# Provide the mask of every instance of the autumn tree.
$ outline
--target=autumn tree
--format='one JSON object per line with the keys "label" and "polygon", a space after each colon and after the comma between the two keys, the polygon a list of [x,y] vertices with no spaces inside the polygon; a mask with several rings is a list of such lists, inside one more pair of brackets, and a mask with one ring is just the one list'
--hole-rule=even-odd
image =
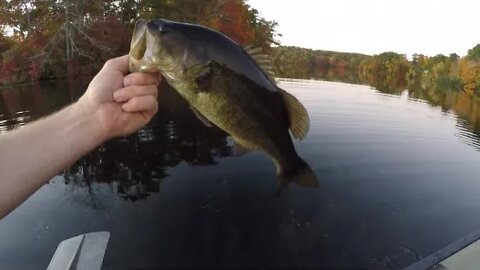
{"label": "autumn tree", "polygon": [[5,50],[4,56],[0,63],[0,72],[7,75],[9,81],[28,81],[28,74],[40,73],[40,76],[31,76],[37,78],[57,78],[65,76],[65,65],[70,75],[83,75],[93,73],[107,58],[128,52],[132,28],[137,19],[154,19],[161,18],[204,25],[219,30],[243,45],[252,44],[263,47],[266,51],[274,39],[276,23],[265,20],[242,0],[114,0],[98,1],[88,0],[84,1],[70,0],[0,0],[0,34],[9,29],[9,39],[0,38],[0,49]]}
{"label": "autumn tree", "polygon": [[363,60],[359,67],[359,73],[361,78],[381,91],[392,93],[398,93],[404,90],[406,83],[406,76],[409,69],[409,63],[405,55],[400,54],[393,52],[386,52]]}

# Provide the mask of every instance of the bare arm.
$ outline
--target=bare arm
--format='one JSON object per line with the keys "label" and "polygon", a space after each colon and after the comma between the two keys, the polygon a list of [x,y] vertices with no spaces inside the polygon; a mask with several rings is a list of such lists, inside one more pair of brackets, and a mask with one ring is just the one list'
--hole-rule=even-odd
{"label": "bare arm", "polygon": [[131,133],[148,123],[157,111],[157,88],[160,78],[157,74],[135,73],[127,75],[128,71],[128,56],[122,56],[108,61],[91,82],[85,94],[75,103],[52,115],[0,136],[0,218],[6,215],[20,204],[39,188],[59,172],[77,160],[103,142],[114,137]]}

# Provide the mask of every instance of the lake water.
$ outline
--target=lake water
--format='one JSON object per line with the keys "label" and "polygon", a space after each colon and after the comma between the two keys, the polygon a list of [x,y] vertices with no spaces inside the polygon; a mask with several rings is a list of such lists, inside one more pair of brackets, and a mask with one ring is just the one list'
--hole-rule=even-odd
{"label": "lake water", "polygon": [[[269,158],[259,153],[249,153],[239,157],[232,156],[232,141],[220,130],[206,127],[197,120],[184,101],[171,90],[164,89],[160,96],[160,112],[149,125],[132,136],[116,139],[106,143],[57,176],[12,213],[0,221],[0,269],[45,269],[60,241],[81,234],[94,231],[110,231],[111,237],[104,263],[104,269],[146,269],[184,267],[287,267],[397,269],[428,255],[480,227],[480,165],[479,138],[465,116],[414,98],[407,92],[397,95],[383,94],[367,86],[315,81],[284,81],[279,85],[300,99],[309,111],[312,127],[307,138],[295,143],[298,152],[312,167],[320,180],[320,188],[311,190],[291,185],[277,198],[274,194],[276,187],[275,168]],[[79,97],[87,82],[65,83],[21,87],[0,92],[0,133],[19,126],[59,108]]]}

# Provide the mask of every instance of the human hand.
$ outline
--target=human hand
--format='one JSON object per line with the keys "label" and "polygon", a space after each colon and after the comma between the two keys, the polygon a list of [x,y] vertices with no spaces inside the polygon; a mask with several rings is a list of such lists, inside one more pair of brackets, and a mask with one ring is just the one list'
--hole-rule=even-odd
{"label": "human hand", "polygon": [[96,124],[98,125],[99,135],[105,140],[115,137],[129,134],[136,131],[148,123],[158,110],[157,95],[161,76],[157,73],[129,73],[128,67],[129,59],[128,54],[120,57],[108,60],[98,74],[93,78],[84,94],[77,103],[81,110],[85,113],[90,113],[94,118]]}

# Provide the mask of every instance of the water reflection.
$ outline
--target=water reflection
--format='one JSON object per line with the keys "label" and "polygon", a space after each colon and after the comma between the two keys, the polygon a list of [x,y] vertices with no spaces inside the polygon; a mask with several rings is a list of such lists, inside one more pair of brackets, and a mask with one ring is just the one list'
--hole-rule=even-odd
{"label": "water reflection", "polygon": [[90,153],[64,172],[66,181],[70,184],[83,186],[87,183],[96,182],[108,183],[114,181],[118,194],[126,199],[135,200],[147,197],[149,193],[158,192],[161,180],[168,176],[167,169],[177,165],[183,161],[191,165],[199,166],[216,164],[216,159],[231,155],[232,151],[226,140],[227,136],[224,132],[214,128],[209,128],[205,126],[192,115],[187,104],[171,91],[162,91],[162,97],[159,112],[149,125],[132,135],[109,141]]}
{"label": "water reflection", "polygon": [[453,112],[457,117],[458,136],[466,143],[474,147],[479,151],[480,139],[480,98],[473,96],[470,94],[463,91],[451,90],[425,89],[421,87],[414,87],[408,90],[409,98],[416,99],[427,100],[432,106],[440,107],[443,112]]}
{"label": "water reflection", "polygon": [[[480,224],[479,209],[478,165],[480,157],[471,147],[478,145],[478,135],[471,132],[470,118],[442,112],[422,102],[412,101],[421,97],[409,92],[399,97],[373,91],[367,87],[323,82],[283,83],[281,85],[299,97],[311,113],[312,127],[308,138],[295,146],[323,181],[319,190],[292,188],[278,198],[274,197],[274,166],[267,157],[253,153],[237,158],[223,158],[231,155],[232,150],[227,135],[220,130],[205,127],[191,112],[186,103],[174,92],[162,89],[160,101],[160,112],[147,127],[132,135],[107,142],[81,159],[50,184],[43,187],[27,202],[2,221],[0,228],[0,269],[31,269],[39,265],[45,268],[59,241],[77,234],[97,230],[112,231],[112,241],[106,256],[107,269],[138,269],[210,267],[225,268],[234,266],[243,267],[342,268],[394,269],[402,267],[425,256],[468,233]],[[73,101],[81,94],[82,88],[71,90],[65,81],[57,85],[43,86],[35,93],[29,88],[10,89],[0,95],[0,113],[4,129],[16,127],[18,121],[32,120]],[[437,99],[447,112],[464,103],[461,93],[452,92],[446,97]],[[467,116],[477,106],[470,103],[464,110]]]}
{"label": "water reflection", "polygon": [[[93,182],[106,183],[114,182],[115,189],[121,197],[134,201],[147,197],[149,193],[158,192],[161,180],[167,176],[166,170],[184,161],[192,165],[208,165],[215,164],[217,158],[231,155],[231,148],[227,142],[225,133],[215,128],[208,128],[198,121],[190,111],[188,105],[172,90],[165,83],[162,87],[162,97],[160,101],[160,110],[156,117],[145,127],[133,135],[112,140],[107,142],[88,154],[65,171],[64,175],[66,183],[74,187],[89,187]],[[76,100],[82,93],[88,83],[88,79],[76,81],[69,81],[47,82],[42,85],[38,84],[11,87],[0,91],[0,133],[22,126],[26,123],[56,110]]]}
{"label": "water reflection", "polygon": [[457,125],[459,129],[458,135],[461,140],[477,149],[480,144],[480,97],[473,93],[469,93],[461,90],[450,89],[447,87],[439,88],[434,85],[427,86],[422,83],[420,78],[412,79],[411,81],[400,78],[388,81],[380,79],[380,76],[373,76],[373,73],[368,76],[358,76],[357,70],[353,69],[345,69],[339,70],[335,69],[319,70],[314,74],[316,79],[359,84],[369,84],[379,92],[392,95],[401,95],[406,92],[408,96],[411,100],[419,100],[426,101],[431,105],[435,107],[440,107],[443,112],[452,112],[458,117],[458,121]]}
{"label": "water reflection", "polygon": [[[219,129],[206,127],[192,114],[187,103],[166,84],[162,83],[159,113],[148,125],[132,135],[112,140],[102,145],[64,171],[65,180],[70,186],[89,187],[93,182],[112,183],[119,196],[132,201],[148,197],[148,195],[159,191],[161,180],[168,176],[167,169],[183,162],[193,166],[214,165],[218,158],[232,156],[232,149],[225,133]],[[89,77],[73,81],[64,81],[44,82],[40,84],[18,86],[0,90],[0,134],[14,128],[20,127],[33,120],[59,109],[80,97],[89,82]],[[413,100],[426,100],[433,106],[441,107],[444,112],[453,111],[457,116],[457,136],[465,143],[480,150],[480,100],[474,98],[462,91],[448,91],[422,88],[419,84],[411,85],[411,89],[407,90],[401,85],[391,85],[385,86],[385,82],[376,82],[374,86],[379,92],[399,95],[406,91],[409,98]],[[357,73],[348,68],[324,70],[318,67],[315,76],[322,79],[355,83],[362,83]]]}
{"label": "water reflection", "polygon": [[[148,125],[134,134],[109,141],[92,151],[64,172],[65,181],[69,186],[88,187],[94,182],[103,183],[114,183],[114,188],[121,197],[133,201],[147,197],[149,193],[158,192],[161,180],[168,176],[167,169],[177,165],[182,161],[194,166],[211,165],[216,164],[216,159],[232,155],[232,150],[227,141],[227,134],[216,128],[207,127],[197,120],[189,108],[188,104],[167,85],[163,83],[158,115]],[[21,126],[30,121],[72,102],[80,96],[86,84],[85,82],[75,83],[61,82],[52,89],[52,85],[47,84],[44,91],[37,85],[2,91],[0,101],[0,132]]]}
{"label": "water reflection", "polygon": [[[0,132],[3,132],[9,129],[20,127],[24,125],[31,120],[31,113],[30,109],[23,109],[20,103],[20,98],[18,94],[14,91],[4,91],[0,92],[1,96],[0,100],[0,111],[3,111],[0,114]],[[23,106],[24,108],[27,107],[28,108],[28,104],[27,106]]]}
{"label": "water reflection", "polygon": [[347,67],[343,66],[332,68],[330,68],[326,65],[319,65],[314,68],[313,75],[315,79],[330,81],[335,81],[356,84],[363,84],[366,83],[362,81],[358,75],[356,68]]}

